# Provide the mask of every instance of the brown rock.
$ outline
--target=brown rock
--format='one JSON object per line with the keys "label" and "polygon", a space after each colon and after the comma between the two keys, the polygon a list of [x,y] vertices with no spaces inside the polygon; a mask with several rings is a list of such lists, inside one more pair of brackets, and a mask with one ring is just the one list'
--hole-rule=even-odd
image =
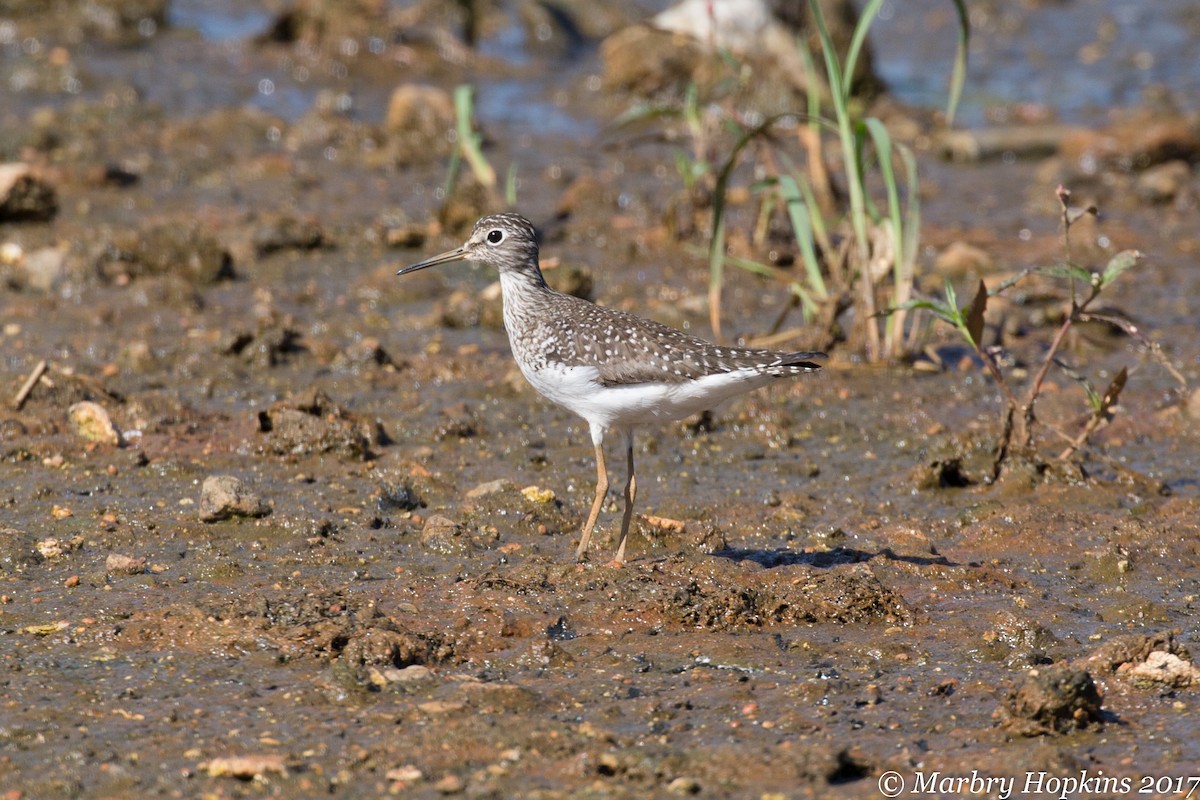
{"label": "brown rock", "polygon": [[146,561],[144,557],[135,558],[120,554],[112,553],[107,556],[105,564],[105,571],[109,574],[118,574],[133,575],[140,574],[145,571]]}
{"label": "brown rock", "polygon": [[450,152],[452,145],[448,132],[455,127],[456,117],[453,98],[447,91],[435,87],[416,84],[405,84],[394,90],[390,99],[384,122],[384,129],[389,137],[389,143],[394,147],[396,159],[402,163],[416,163],[439,159]]}
{"label": "brown rock", "polygon": [[141,231],[128,231],[116,235],[96,260],[96,268],[102,278],[111,281],[127,280],[147,275],[179,274],[196,284],[207,285],[234,277],[232,255],[215,237],[196,224],[174,222],[154,225]]}
{"label": "brown rock", "polygon": [[1169,203],[1186,190],[1193,174],[1188,162],[1180,160],[1171,160],[1149,168],[1139,175],[1135,183],[1135,192],[1144,202],[1156,204]]}
{"label": "brown rock", "polygon": [[935,270],[941,275],[951,278],[961,278],[969,275],[978,276],[988,273],[994,269],[995,264],[990,254],[980,248],[963,241],[954,241],[937,255],[934,265]]}
{"label": "brown rock", "polygon": [[270,514],[272,509],[260,496],[239,479],[233,476],[209,476],[202,484],[199,515],[203,522],[214,522],[237,517],[262,517]]}
{"label": "brown rock", "polygon": [[1200,156],[1200,117],[1146,110],[1141,110],[1128,115],[1106,129],[1098,131],[1081,130],[1069,134],[1063,139],[1060,151],[1068,162],[1090,174],[1098,169],[1115,169],[1123,171],[1140,171],[1157,164],[1173,160],[1196,161]]}
{"label": "brown rock", "polygon": [[29,165],[24,163],[0,163],[0,222],[47,221],[54,217],[58,209],[57,197],[54,187],[43,179],[36,176]]}

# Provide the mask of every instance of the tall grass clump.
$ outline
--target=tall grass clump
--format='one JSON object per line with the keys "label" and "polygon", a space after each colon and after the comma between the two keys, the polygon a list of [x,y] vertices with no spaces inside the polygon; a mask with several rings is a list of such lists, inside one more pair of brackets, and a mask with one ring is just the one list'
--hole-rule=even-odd
{"label": "tall grass clump", "polygon": [[[737,111],[730,103],[709,105],[709,121],[701,120],[694,87],[679,112],[693,145],[691,153],[678,155],[676,167],[688,189],[704,178],[710,184],[709,307],[714,335],[722,337],[721,302],[726,264],[776,278],[780,272],[766,264],[727,253],[728,212],[731,194],[751,163],[758,176],[748,184],[759,205],[750,241],[761,245],[773,214],[785,216],[801,267],[795,278],[786,282],[790,308],[800,306],[806,322],[822,329],[826,348],[844,335],[871,361],[903,356],[910,327],[903,311],[881,316],[881,309],[903,309],[911,296],[920,231],[919,177],[912,150],[893,139],[881,119],[862,115],[850,87],[870,30],[884,0],[871,0],[864,6],[844,57],[840,57],[817,0],[808,0],[822,54],[818,63],[803,40],[797,44],[807,73],[807,107],[765,117]],[[950,85],[947,118],[952,121],[965,74],[969,30],[964,0],[951,0],[958,13],[958,50]],[[786,309],[762,341],[783,341],[796,332],[782,330]],[[728,144],[723,150],[713,144],[719,140]],[[844,325],[847,312],[852,312],[849,326]],[[835,173],[843,184],[835,186]]]}

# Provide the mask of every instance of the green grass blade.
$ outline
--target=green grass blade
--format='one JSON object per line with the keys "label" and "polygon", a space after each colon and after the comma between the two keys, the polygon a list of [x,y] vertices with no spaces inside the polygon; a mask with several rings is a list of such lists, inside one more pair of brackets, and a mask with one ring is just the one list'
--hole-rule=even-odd
{"label": "green grass blade", "polygon": [[884,0],[872,0],[861,11],[848,49],[844,67],[845,85],[848,99],[852,87],[856,64],[867,37],[868,32]]}
{"label": "green grass blade", "polygon": [[892,160],[893,149],[889,133],[881,121],[873,117],[863,122],[873,144],[884,185],[887,198],[888,217],[892,224],[892,229],[896,269],[900,267],[905,249],[902,208],[900,203],[899,190],[895,176]]}
{"label": "green grass blade", "polygon": [[828,298],[828,291],[821,270],[815,247],[811,221],[813,216],[819,216],[819,212],[814,205],[809,205],[793,175],[782,175],[779,179],[779,187],[802,257],[808,282],[817,296],[823,299]]}
{"label": "green grass blade", "polygon": [[953,0],[958,18],[958,31],[956,53],[949,86],[946,116],[946,123],[948,127],[952,127],[965,82],[968,63],[970,32],[970,23],[966,7],[965,0]]}
{"label": "green grass blade", "polygon": [[463,84],[457,87],[454,94],[459,150],[481,185],[490,189],[495,188],[497,180],[495,171],[484,156],[480,147],[480,138],[472,128],[473,106],[473,91],[471,85]]}
{"label": "green grass blade", "polygon": [[506,174],[505,189],[505,195],[506,203],[511,207],[515,206],[517,202],[517,187],[518,183],[517,176],[517,164],[514,162],[510,164]]}

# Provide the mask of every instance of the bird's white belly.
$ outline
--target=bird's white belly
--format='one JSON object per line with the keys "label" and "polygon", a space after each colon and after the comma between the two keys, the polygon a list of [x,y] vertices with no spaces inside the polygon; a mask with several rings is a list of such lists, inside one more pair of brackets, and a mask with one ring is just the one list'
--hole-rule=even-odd
{"label": "bird's white belly", "polygon": [[763,386],[773,381],[772,377],[753,370],[742,370],[703,377],[696,380],[677,383],[645,383],[610,386],[599,384],[599,369],[591,366],[568,366],[552,363],[538,370],[521,368],[524,376],[541,395],[584,418],[591,425],[603,429],[627,427],[648,422],[677,420],[708,409],[735,395]]}

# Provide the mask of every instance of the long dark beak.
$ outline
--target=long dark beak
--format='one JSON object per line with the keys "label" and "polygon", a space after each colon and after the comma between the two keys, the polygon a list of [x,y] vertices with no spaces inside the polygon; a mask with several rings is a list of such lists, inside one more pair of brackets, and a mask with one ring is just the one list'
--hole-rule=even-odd
{"label": "long dark beak", "polygon": [[465,245],[460,247],[435,256],[426,260],[406,267],[398,271],[396,275],[402,275],[445,263],[467,259],[468,255]]}

